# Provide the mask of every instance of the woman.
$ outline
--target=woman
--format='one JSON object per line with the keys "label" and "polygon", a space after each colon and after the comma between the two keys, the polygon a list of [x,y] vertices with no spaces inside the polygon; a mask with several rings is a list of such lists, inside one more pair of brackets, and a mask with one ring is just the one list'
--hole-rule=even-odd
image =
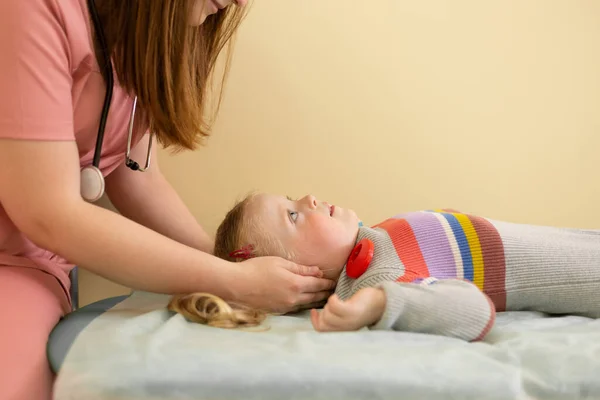
{"label": "woman", "polygon": [[[134,95],[137,101],[130,158],[143,166],[151,140],[178,149],[193,149],[208,132],[204,118],[208,83],[217,56],[239,24],[246,0],[95,0],[96,4],[83,0],[5,0],[0,3],[0,252],[0,399],[49,399],[53,380],[46,358],[46,343],[49,332],[70,307],[68,273],[74,264],[115,282],[137,289],[169,294],[208,291],[223,298],[282,313],[324,301],[334,282],[320,278],[319,268],[298,265],[279,258],[253,259],[238,265],[212,256],[213,244],[160,172],[153,149],[150,167],[146,172],[133,171],[124,164]],[[106,178],[105,191],[121,215],[113,213],[83,200],[80,185],[81,168],[92,165],[107,78],[114,76],[113,91],[98,168]],[[113,58],[114,74],[104,60],[103,48]]]}

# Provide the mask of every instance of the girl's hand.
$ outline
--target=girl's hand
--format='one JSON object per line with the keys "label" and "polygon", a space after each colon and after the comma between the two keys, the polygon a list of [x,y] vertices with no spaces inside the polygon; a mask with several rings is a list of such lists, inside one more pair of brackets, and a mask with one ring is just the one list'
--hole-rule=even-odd
{"label": "girl's hand", "polygon": [[323,310],[319,313],[316,309],[311,310],[311,321],[315,330],[323,332],[330,331],[354,331],[374,324],[381,318],[385,309],[386,301],[385,294],[382,289],[369,287],[360,290],[349,299],[345,301],[340,300],[337,295],[331,296]]}
{"label": "girl's hand", "polygon": [[268,312],[283,313],[291,312],[323,305],[326,300],[331,294],[336,282],[331,280],[322,278],[323,274],[319,267],[299,265],[279,257],[257,257],[238,263],[234,263],[234,268],[238,269],[236,274],[232,277],[231,296],[233,300],[254,308],[258,308]]}

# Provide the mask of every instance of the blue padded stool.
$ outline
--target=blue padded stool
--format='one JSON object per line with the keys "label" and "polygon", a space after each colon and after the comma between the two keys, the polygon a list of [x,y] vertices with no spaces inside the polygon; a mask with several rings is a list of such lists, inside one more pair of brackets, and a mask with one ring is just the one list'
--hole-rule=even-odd
{"label": "blue padded stool", "polygon": [[58,373],[63,362],[71,346],[74,342],[79,334],[96,318],[120,302],[126,299],[129,295],[107,298],[79,308],[79,299],[78,276],[77,266],[70,271],[71,288],[70,292],[72,300],[73,311],[60,320],[50,334],[47,345],[47,356],[51,368],[54,373]]}

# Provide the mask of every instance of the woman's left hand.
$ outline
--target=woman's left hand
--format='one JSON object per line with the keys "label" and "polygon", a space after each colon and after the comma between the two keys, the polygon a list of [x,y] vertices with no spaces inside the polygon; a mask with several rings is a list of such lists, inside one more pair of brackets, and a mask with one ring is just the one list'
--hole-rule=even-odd
{"label": "woman's left hand", "polygon": [[386,303],[385,292],[381,289],[369,287],[360,290],[347,300],[343,301],[336,295],[332,295],[327,302],[323,310],[319,313],[316,309],[311,310],[311,321],[315,330],[323,332],[332,331],[352,331],[357,330],[375,323],[382,317]]}

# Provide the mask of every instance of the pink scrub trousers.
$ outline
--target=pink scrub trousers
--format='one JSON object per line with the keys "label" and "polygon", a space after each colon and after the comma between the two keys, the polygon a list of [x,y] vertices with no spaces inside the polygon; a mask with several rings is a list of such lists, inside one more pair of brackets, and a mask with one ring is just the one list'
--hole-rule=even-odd
{"label": "pink scrub trousers", "polygon": [[39,269],[23,267],[10,267],[0,266],[0,400],[50,400],[52,396],[52,389],[54,378],[47,359],[46,346],[49,334],[62,316],[69,312],[69,300],[57,278]]}

